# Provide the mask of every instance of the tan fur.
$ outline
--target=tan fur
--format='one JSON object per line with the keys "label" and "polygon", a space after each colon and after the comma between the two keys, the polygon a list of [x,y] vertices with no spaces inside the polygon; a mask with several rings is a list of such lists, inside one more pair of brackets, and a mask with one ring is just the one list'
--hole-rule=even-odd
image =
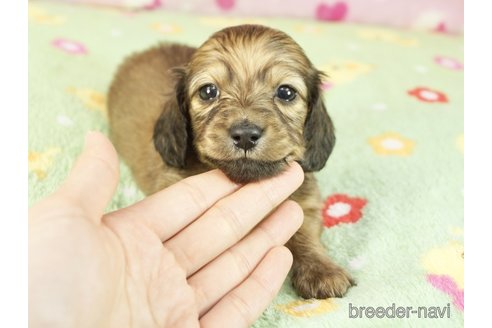
{"label": "tan fur", "polygon": [[208,169],[201,165],[184,170],[175,169],[167,166],[155,150],[152,136],[155,123],[167,103],[176,97],[173,91],[174,79],[169,70],[174,67],[183,65],[188,62],[195,49],[182,46],[159,46],[135,55],[129,58],[122,64],[117,73],[110,88],[108,100],[108,107],[111,138],[118,152],[129,166],[140,189],[147,194],[151,194],[179,181],[185,177],[203,172]]}
{"label": "tan fur", "polygon": [[303,224],[296,234],[291,238],[287,244],[294,256],[294,261],[292,271],[292,283],[299,295],[305,298],[317,298],[322,299],[332,297],[342,297],[350,286],[354,285],[355,281],[340,267],[334,263],[327,257],[325,249],[320,241],[320,236],[322,232],[322,227],[320,218],[321,208],[321,199],[315,177],[309,173],[305,175],[304,184],[290,197],[300,204],[303,209],[305,219]]}
{"label": "tan fur", "polygon": [[[283,32],[259,26],[238,26],[218,32],[197,49],[178,45],[161,45],[130,57],[121,65],[111,86],[108,99],[111,137],[119,153],[130,167],[138,185],[147,195],[156,192],[186,177],[217,167],[222,168],[231,179],[245,182],[279,173],[289,160],[297,160],[304,164],[305,170],[322,167],[328,157],[334,142],[333,128],[319,96],[319,75],[298,45]],[[292,197],[302,206],[305,216],[304,224],[287,245],[294,255],[293,284],[300,295],[306,298],[341,297],[354,282],[345,271],[330,261],[320,241],[321,227],[321,200],[314,176],[307,171],[304,183]],[[229,130],[232,125],[243,120],[259,125],[264,131],[261,142],[249,152],[237,149],[230,141]],[[276,87],[288,83],[298,91],[297,98],[289,104],[275,98]],[[217,84],[220,94],[218,101],[205,102],[199,98],[199,87],[209,83]],[[244,167],[236,163],[245,158],[253,162]],[[317,141],[321,150],[312,150]],[[274,168],[268,171],[264,168],[269,165]]]}

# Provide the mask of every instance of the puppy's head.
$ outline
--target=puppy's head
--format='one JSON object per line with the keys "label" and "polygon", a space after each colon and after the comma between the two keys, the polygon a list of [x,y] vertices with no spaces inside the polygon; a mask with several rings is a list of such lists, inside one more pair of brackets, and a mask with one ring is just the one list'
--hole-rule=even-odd
{"label": "puppy's head", "polygon": [[154,140],[157,149],[166,163],[173,166],[185,167],[187,150],[192,147],[201,161],[222,170],[231,180],[241,183],[257,180],[275,175],[281,172],[292,159],[298,161],[306,171],[317,171],[323,167],[332,150],[335,140],[332,123],[326,112],[320,93],[321,74],[315,69],[298,44],[283,32],[259,25],[243,25],[224,29],[216,33],[195,52],[187,67],[177,70],[180,76],[176,89],[177,107],[165,112],[156,125]]}

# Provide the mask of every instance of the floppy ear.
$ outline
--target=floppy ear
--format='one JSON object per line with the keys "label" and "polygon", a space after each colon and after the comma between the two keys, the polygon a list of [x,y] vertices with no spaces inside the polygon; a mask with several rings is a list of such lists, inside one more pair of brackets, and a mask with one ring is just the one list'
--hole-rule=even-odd
{"label": "floppy ear", "polygon": [[325,165],[327,160],[331,153],[335,143],[334,127],[324,105],[321,93],[321,78],[323,74],[316,70],[312,75],[307,84],[308,88],[308,111],[305,123],[304,130],[305,154],[301,165],[306,172],[321,170]]}
{"label": "floppy ear", "polygon": [[184,168],[186,164],[186,156],[189,145],[188,139],[191,135],[189,131],[189,121],[186,100],[185,77],[185,73],[183,69],[174,69],[177,76],[177,81],[175,89],[176,94],[176,98],[171,100],[165,104],[162,112],[154,127],[153,139],[155,148],[158,152],[166,164],[173,167]]}

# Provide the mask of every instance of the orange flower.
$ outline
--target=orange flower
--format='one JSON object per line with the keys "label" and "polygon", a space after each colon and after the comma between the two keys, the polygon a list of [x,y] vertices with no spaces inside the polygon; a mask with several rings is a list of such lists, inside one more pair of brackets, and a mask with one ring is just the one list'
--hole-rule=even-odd
{"label": "orange flower", "polygon": [[410,154],[413,150],[415,143],[411,140],[403,137],[397,133],[389,132],[369,139],[369,143],[372,147],[375,152],[381,155],[394,155],[405,156]]}

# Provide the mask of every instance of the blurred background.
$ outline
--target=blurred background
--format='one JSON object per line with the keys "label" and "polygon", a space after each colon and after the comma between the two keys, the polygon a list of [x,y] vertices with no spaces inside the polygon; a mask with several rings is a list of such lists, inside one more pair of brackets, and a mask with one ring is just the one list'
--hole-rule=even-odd
{"label": "blurred background", "polygon": [[383,25],[397,27],[425,29],[446,32],[459,33],[463,31],[463,15],[464,5],[462,0],[347,0],[341,1],[303,0],[184,0],[58,0],[63,2],[87,5],[95,5],[134,10],[162,10],[206,14],[233,16],[249,16],[308,18],[324,21],[351,22]]}

